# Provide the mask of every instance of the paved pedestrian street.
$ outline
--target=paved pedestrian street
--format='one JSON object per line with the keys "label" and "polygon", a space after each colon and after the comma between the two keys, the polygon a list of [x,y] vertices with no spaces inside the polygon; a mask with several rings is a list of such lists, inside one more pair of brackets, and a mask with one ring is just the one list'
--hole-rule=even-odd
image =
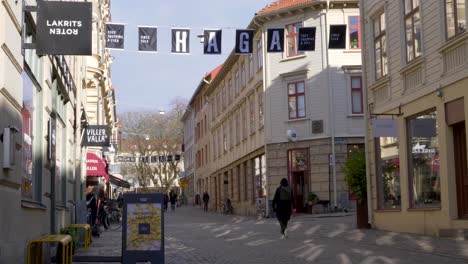
{"label": "paved pedestrian street", "polygon": [[[468,242],[450,239],[372,230],[358,230],[353,228],[354,214],[301,215],[293,217],[289,227],[289,238],[282,240],[279,231],[279,226],[275,219],[265,219],[259,220],[255,218],[219,214],[210,212],[205,214],[202,209],[191,207],[182,207],[173,212],[165,213],[165,236],[166,264],[210,263],[223,264],[266,263],[271,264],[278,263],[295,263],[372,264],[441,263],[454,264],[468,263]],[[95,238],[91,249],[87,252],[80,250],[78,255],[106,255],[119,254],[121,245],[118,232],[104,232],[101,238]]]}

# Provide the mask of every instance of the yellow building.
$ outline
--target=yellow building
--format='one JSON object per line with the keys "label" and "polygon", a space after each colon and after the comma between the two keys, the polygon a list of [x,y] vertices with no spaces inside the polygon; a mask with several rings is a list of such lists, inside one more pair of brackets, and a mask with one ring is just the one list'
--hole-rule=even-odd
{"label": "yellow building", "polygon": [[367,136],[369,193],[370,221],[373,227],[386,230],[444,236],[456,234],[458,229],[468,229],[468,201],[467,152],[465,117],[468,113],[468,106],[464,99],[468,94],[468,38],[465,16],[468,7],[466,0],[452,1],[383,1],[361,0],[362,36],[364,47],[363,62],[365,90],[367,94],[368,130]]}

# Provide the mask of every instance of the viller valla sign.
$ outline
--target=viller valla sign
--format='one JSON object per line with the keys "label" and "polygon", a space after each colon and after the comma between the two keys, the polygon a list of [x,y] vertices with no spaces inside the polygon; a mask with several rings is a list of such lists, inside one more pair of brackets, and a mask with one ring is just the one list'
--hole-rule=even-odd
{"label": "viller valla sign", "polygon": [[37,0],[37,9],[37,55],[92,55],[92,2],[76,2],[54,1],[49,1]]}
{"label": "viller valla sign", "polygon": [[83,139],[83,146],[109,146],[110,144],[110,129],[108,126],[102,125],[91,125],[87,127],[86,127],[84,132]]}

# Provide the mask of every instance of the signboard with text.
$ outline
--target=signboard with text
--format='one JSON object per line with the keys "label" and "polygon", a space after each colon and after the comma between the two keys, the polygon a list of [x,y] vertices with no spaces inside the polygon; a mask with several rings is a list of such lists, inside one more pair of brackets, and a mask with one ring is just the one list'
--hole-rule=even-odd
{"label": "signboard with text", "polygon": [[164,231],[163,198],[163,193],[124,193],[123,217],[122,252],[122,263],[150,262],[153,263],[164,263]]}
{"label": "signboard with text", "polygon": [[37,55],[92,55],[92,2],[41,1],[37,1],[38,12],[37,17]]}
{"label": "signboard with text", "polygon": [[83,146],[110,146],[110,127],[105,125],[91,125],[87,127],[86,127],[84,131],[83,140]]}

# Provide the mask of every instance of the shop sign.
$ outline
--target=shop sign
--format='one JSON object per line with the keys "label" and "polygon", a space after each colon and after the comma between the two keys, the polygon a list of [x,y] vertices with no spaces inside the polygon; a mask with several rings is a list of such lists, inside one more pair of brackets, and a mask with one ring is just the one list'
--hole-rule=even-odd
{"label": "shop sign", "polygon": [[76,2],[54,1],[37,1],[38,12],[37,17],[37,55],[92,55],[92,2]]}
{"label": "shop sign", "polygon": [[383,119],[373,119],[372,122],[372,127],[373,137],[391,137],[398,138],[398,124],[397,119],[381,118]]}
{"label": "shop sign", "polygon": [[91,125],[87,127],[86,127],[84,132],[83,141],[83,146],[110,146],[110,127],[105,125]]}

